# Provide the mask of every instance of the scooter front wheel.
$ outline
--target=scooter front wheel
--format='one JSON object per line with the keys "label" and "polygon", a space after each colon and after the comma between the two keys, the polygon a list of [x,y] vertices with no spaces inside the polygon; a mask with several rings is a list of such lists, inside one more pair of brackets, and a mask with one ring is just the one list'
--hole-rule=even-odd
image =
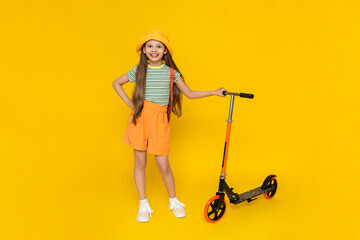
{"label": "scooter front wheel", "polygon": [[220,207],[217,207],[219,203],[220,199],[220,197],[221,196],[217,195],[209,199],[206,204],[204,210],[204,215],[206,220],[211,223],[214,223],[220,220],[223,216],[225,212],[226,208],[226,202],[224,198],[221,204],[220,202]]}

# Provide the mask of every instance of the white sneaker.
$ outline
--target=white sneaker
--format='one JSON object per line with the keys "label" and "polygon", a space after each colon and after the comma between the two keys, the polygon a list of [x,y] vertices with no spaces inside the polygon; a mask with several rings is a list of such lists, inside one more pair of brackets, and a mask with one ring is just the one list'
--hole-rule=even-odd
{"label": "white sneaker", "polygon": [[178,200],[176,199],[172,201],[170,201],[169,205],[169,209],[172,210],[175,217],[181,218],[186,216],[186,212],[184,208],[182,208],[186,206]]}
{"label": "white sneaker", "polygon": [[138,222],[148,222],[152,216],[151,214],[153,211],[150,207],[148,203],[140,203],[139,206],[139,210],[136,218]]}

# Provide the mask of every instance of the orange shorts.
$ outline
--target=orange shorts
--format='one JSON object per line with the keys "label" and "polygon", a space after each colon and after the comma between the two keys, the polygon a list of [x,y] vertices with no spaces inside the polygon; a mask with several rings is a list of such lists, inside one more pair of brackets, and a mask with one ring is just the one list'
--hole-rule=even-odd
{"label": "orange shorts", "polygon": [[149,101],[145,100],[143,109],[140,116],[136,119],[136,126],[133,122],[133,118],[134,110],[131,112],[125,132],[123,140],[124,143],[129,145],[134,149],[144,151],[146,150],[150,153],[157,155],[169,155],[170,125],[167,116],[167,106],[156,104]]}

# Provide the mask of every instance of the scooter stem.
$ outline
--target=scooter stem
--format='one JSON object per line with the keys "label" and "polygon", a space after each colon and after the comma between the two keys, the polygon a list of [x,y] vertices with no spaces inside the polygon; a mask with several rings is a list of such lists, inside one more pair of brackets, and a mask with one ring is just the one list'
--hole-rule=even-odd
{"label": "scooter stem", "polygon": [[227,124],[227,129],[225,143],[223,159],[221,174],[222,177],[225,177],[226,171],[226,167],[228,151],[229,146],[230,134],[231,129],[232,117],[234,102],[234,95],[231,95],[230,106],[228,120],[226,120]]}

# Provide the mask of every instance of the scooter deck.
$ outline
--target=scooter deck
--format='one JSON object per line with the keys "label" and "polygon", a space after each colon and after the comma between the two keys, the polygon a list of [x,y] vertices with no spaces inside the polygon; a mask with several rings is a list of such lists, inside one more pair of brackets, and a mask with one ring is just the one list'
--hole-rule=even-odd
{"label": "scooter deck", "polygon": [[271,187],[264,190],[263,190],[259,187],[246,192],[245,192],[241,194],[237,194],[235,193],[231,195],[233,196],[228,196],[230,201],[230,203],[237,204],[246,201],[250,202],[254,200],[253,198],[260,195],[270,191],[274,188]]}

